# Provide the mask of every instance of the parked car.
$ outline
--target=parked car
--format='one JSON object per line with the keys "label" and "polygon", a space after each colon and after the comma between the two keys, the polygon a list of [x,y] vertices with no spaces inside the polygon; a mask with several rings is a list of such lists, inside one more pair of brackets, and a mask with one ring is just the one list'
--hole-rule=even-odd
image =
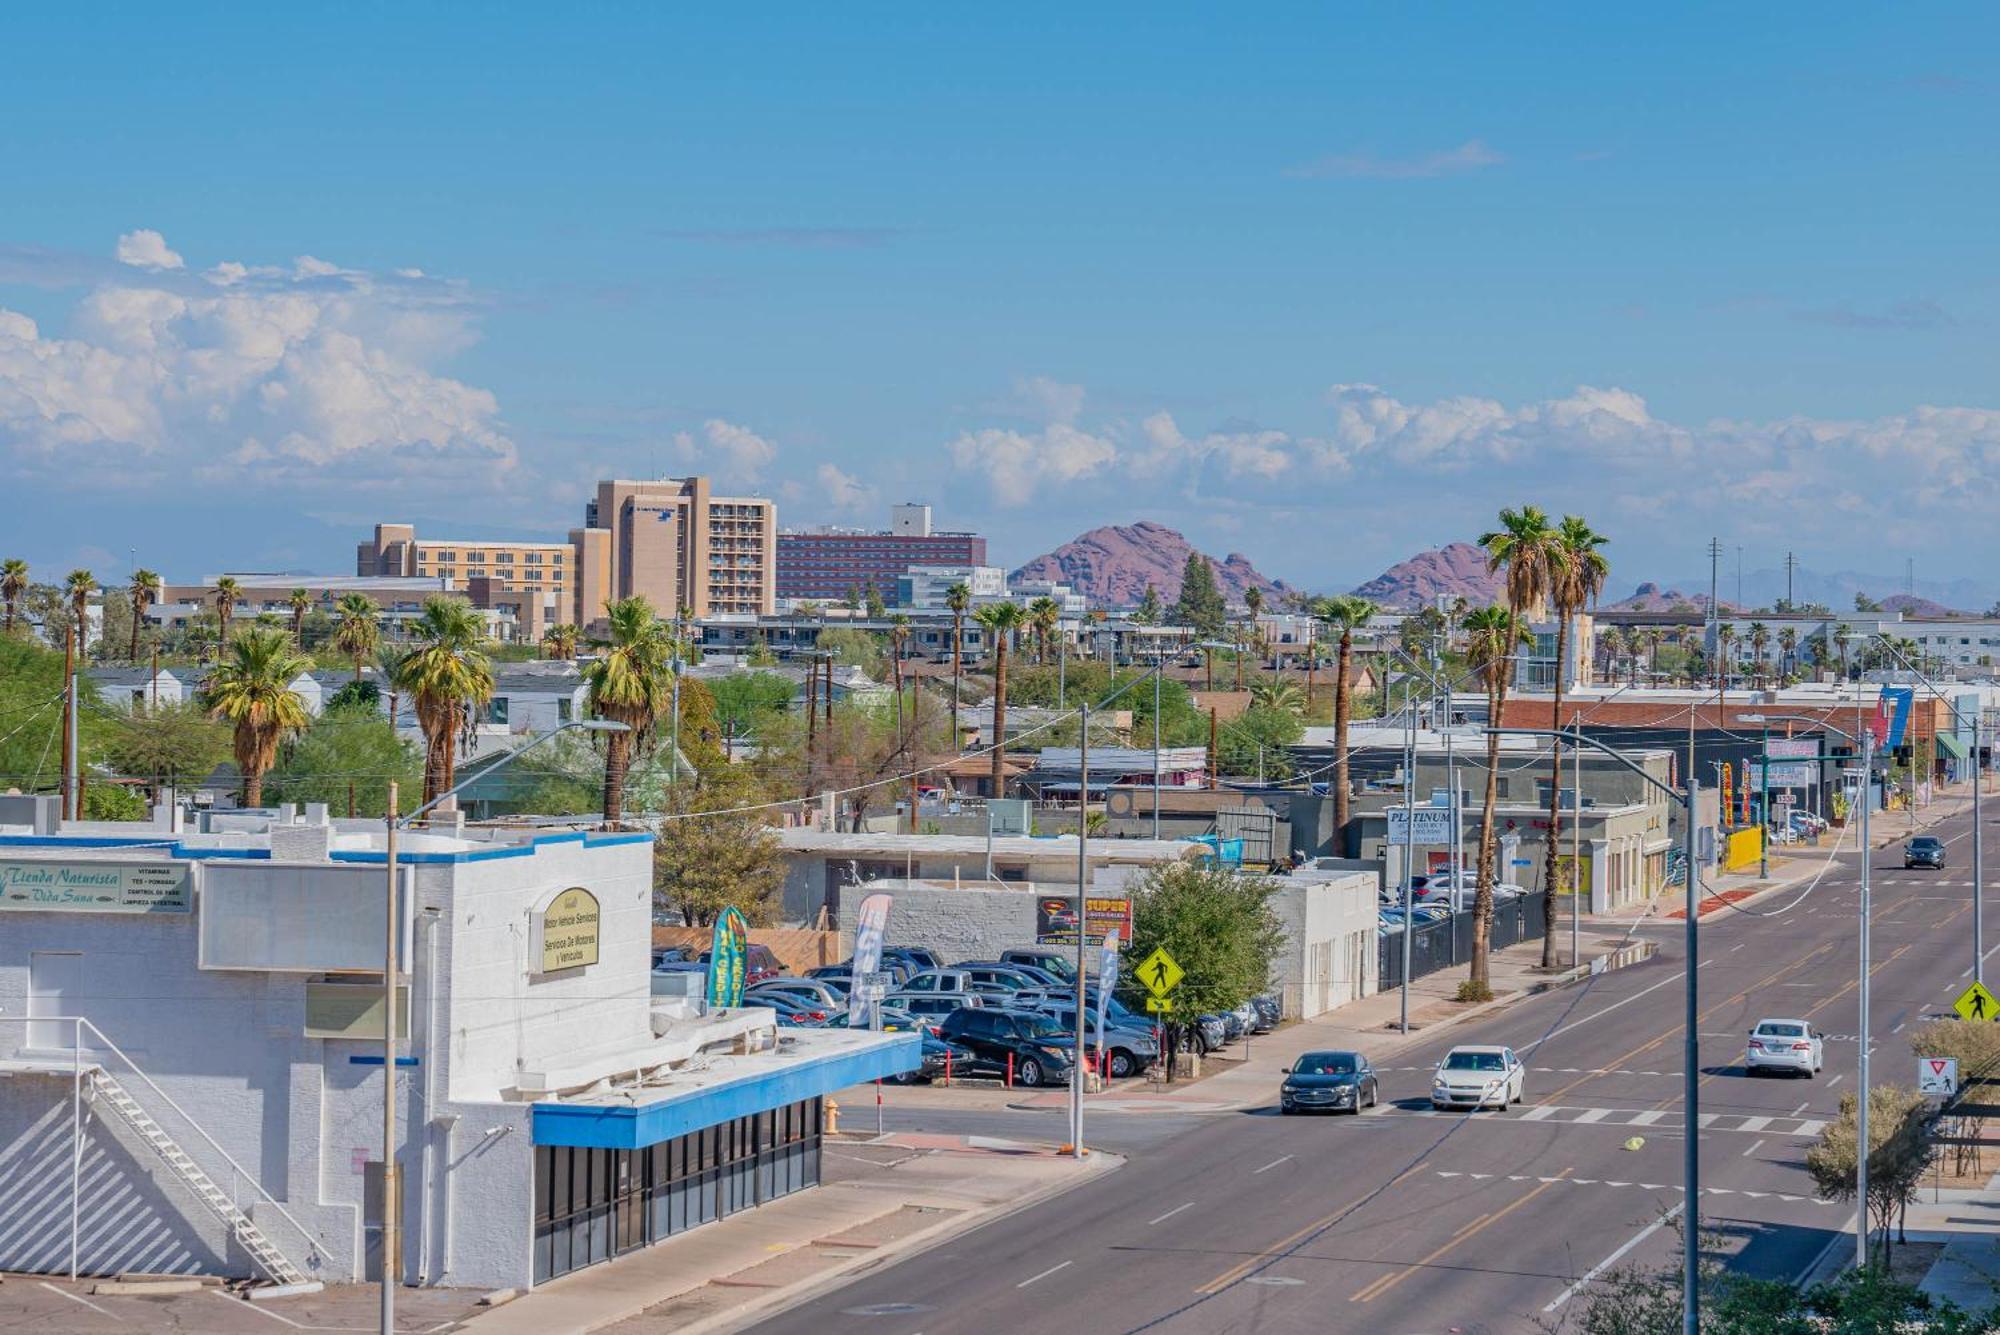
{"label": "parked car", "polygon": [[830,982],[850,991],[852,983],[852,969],[848,963],[816,967],[807,971],[804,977]]}
{"label": "parked car", "polygon": [[1054,947],[1017,947],[1000,951],[999,960],[1003,964],[1031,966],[1051,975],[1060,982],[1074,980],[1074,954]]}
{"label": "parked car", "polygon": [[[745,986],[786,975],[784,967],[767,946],[752,943],[747,946],[745,961]],[[704,950],[698,957],[698,962],[705,966],[711,962],[711,951]]]}
{"label": "parked car", "polygon": [[797,998],[777,993],[762,995],[746,992],[742,1000],[743,1005],[769,1008],[776,1012],[780,1026],[821,1027],[827,1023],[829,1012]]}
{"label": "parked car", "polygon": [[1904,865],[1905,869],[1921,867],[1942,870],[1946,864],[1946,852],[1944,843],[1936,836],[1920,835],[1909,840],[1904,847]]}
{"label": "parked car", "polygon": [[920,972],[905,980],[897,990],[912,993],[967,993],[975,990],[970,975],[963,970],[953,969],[929,969]]}
{"label": "parked car", "polygon": [[1219,1012],[1219,1017],[1223,1022],[1225,1034],[1225,1042],[1232,1042],[1241,1037],[1245,1031],[1245,1025],[1241,1015],[1235,1011]]}
{"label": "parked car", "polygon": [[1483,1045],[1461,1045],[1451,1049],[1436,1070],[1430,1097],[1434,1108],[1468,1107],[1474,1109],[1493,1107],[1503,1110],[1522,1097],[1525,1068],[1511,1048]]}
{"label": "parked car", "polygon": [[944,1076],[949,1069],[955,1075],[958,1071],[970,1069],[976,1060],[970,1048],[944,1040],[926,1028],[922,1034],[922,1066],[916,1070],[899,1073],[889,1078],[893,1083],[907,1085]]}
{"label": "parked car", "polygon": [[1746,1071],[1753,1075],[1765,1070],[1786,1071],[1811,1077],[1823,1067],[1823,1034],[1804,1021],[1788,1019],[1763,1019],[1750,1030],[1746,1050]]}
{"label": "parked car", "polygon": [[985,1007],[985,999],[976,993],[948,992],[894,992],[884,999],[884,1006],[892,1006],[913,1015],[921,1021],[936,1021],[961,1009]]}
{"label": "parked car", "polygon": [[785,976],[781,975],[746,988],[746,995],[784,994],[794,996],[812,1005],[830,1012],[845,1008],[848,1004],[848,993],[846,988],[826,980]]}
{"label": "parked car", "polygon": [[1251,1004],[1256,1007],[1263,1021],[1263,1028],[1258,1032],[1263,1032],[1276,1027],[1282,1019],[1282,1008],[1280,1000],[1272,994],[1262,994],[1251,999]]}
{"label": "parked car", "polygon": [[943,959],[928,948],[913,946],[887,946],[882,951],[883,960],[899,959],[907,963],[911,974],[928,969],[943,968]]}
{"label": "parked car", "polygon": [[1348,1051],[1316,1051],[1302,1054],[1288,1070],[1280,1090],[1280,1112],[1284,1114],[1313,1110],[1359,1112],[1362,1107],[1373,1107],[1379,1102],[1379,1085],[1376,1074],[1364,1055]]}
{"label": "parked car", "polygon": [[937,1036],[970,1050],[975,1071],[1005,1074],[1010,1063],[1014,1080],[1030,1088],[1068,1077],[1073,1060],[1073,1041],[1049,1017],[1035,1012],[966,1008],[945,1017]]}
{"label": "parked car", "polygon": [[1223,1017],[1219,1014],[1205,1013],[1195,1016],[1181,1031],[1181,1050],[1206,1055],[1223,1047],[1229,1041]]}
{"label": "parked car", "polygon": [[696,952],[691,947],[681,946],[653,947],[652,954],[652,967],[656,969],[668,964],[694,964],[700,962]]}
{"label": "parked car", "polygon": [[[1150,1025],[1115,1022],[1107,1012],[1103,1046],[1106,1072],[1112,1078],[1123,1079],[1141,1072],[1159,1057],[1159,1046]],[[1073,1006],[1055,1005],[1038,1012],[1050,1018],[1064,1033],[1075,1034],[1076,1012]],[[1096,1045],[1095,1012],[1086,1011],[1085,1022],[1086,1047],[1094,1052]]]}
{"label": "parked car", "polygon": [[[881,1008],[882,1020],[880,1027],[883,1032],[907,1032],[920,1029],[929,1032],[929,1025],[905,1009],[890,1006],[885,1002]],[[829,1027],[851,1028],[858,1027],[855,1022],[855,1012],[850,1008],[832,1015],[828,1022]]]}
{"label": "parked car", "polygon": [[1012,992],[1028,987],[1047,986],[1056,981],[1044,975],[1036,977],[1023,970],[991,961],[962,961],[950,967],[968,974],[975,989],[988,990],[999,988]]}

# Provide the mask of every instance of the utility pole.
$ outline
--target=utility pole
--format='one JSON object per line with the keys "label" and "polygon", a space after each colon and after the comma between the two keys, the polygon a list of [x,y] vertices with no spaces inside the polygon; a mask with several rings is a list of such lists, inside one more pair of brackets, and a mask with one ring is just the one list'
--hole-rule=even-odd
{"label": "utility pole", "polygon": [[[1083,1140],[1083,1103],[1086,1050],[1085,962],[1087,912],[1087,876],[1089,745],[1088,731],[1090,708],[1087,701],[1080,707],[1080,751],[1076,945],[1074,989],[1075,1031],[1071,1087],[1071,1152],[1078,1160],[1086,1156]],[[1099,988],[1109,988],[1115,980],[1100,977]]]}
{"label": "utility pole", "polygon": [[398,926],[398,860],[397,856],[398,784],[392,780],[388,785],[386,811],[385,864],[386,868],[383,994],[383,1136],[380,1325],[383,1335],[393,1335],[395,1294],[400,1264],[398,1239],[399,1183],[396,1158],[397,1143],[396,1106]]}
{"label": "utility pole", "polygon": [[1788,551],[1785,558],[1786,574],[1786,597],[1788,610],[1796,611],[1795,578],[1798,563],[1795,553]]}
{"label": "utility pole", "polygon": [[65,633],[65,656],[61,751],[61,777],[59,806],[62,820],[78,820],[77,804],[75,738],[75,651],[76,627],[69,627]]}
{"label": "utility pole", "polygon": [[1152,761],[1152,838],[1157,841],[1161,836],[1161,680],[1163,672],[1163,650],[1156,636],[1154,644],[1156,661],[1153,676],[1153,708],[1152,712],[1153,734]]}
{"label": "utility pole", "polygon": [[1739,544],[1736,548],[1736,604],[1739,609],[1744,605],[1743,582],[1743,547]]}

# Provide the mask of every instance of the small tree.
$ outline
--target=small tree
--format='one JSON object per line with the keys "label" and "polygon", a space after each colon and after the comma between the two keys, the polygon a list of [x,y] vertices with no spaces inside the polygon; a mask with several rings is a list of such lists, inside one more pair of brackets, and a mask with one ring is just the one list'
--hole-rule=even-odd
{"label": "small tree", "polygon": [[[1872,1226],[1883,1230],[1883,1261],[1888,1263],[1890,1244],[1890,1227],[1900,1209],[1913,1199],[1931,1157],[1927,1131],[1928,1105],[1914,1090],[1892,1085],[1875,1085],[1869,1093],[1868,1210]],[[1806,1163],[1820,1197],[1851,1202],[1857,1191],[1857,1095],[1852,1091],[1842,1099],[1840,1116],[1822,1131],[1819,1143],[1807,1151]]]}
{"label": "small tree", "polygon": [[767,923],[777,916],[788,862],[776,835],[758,813],[729,810],[758,802],[757,789],[740,771],[724,769],[673,788],[655,843],[654,877],[656,914],[676,914],[688,927],[710,924],[724,907],[736,907],[753,924]]}
{"label": "small tree", "polygon": [[195,702],[166,702],[156,706],[137,702],[130,713],[112,721],[104,755],[120,774],[159,786],[185,779],[203,779],[230,754],[230,733]]}
{"label": "small tree", "polygon": [[1163,946],[1182,968],[1185,976],[1171,998],[1176,1009],[1166,1016],[1167,1052],[1176,1050],[1184,1017],[1232,1009],[1268,988],[1272,962],[1285,939],[1285,931],[1270,903],[1279,886],[1267,878],[1246,875],[1217,865],[1182,862],[1151,869],[1132,886],[1133,932],[1126,958],[1136,963]]}
{"label": "small tree", "polygon": [[1227,615],[1226,602],[1218,586],[1211,561],[1200,553],[1191,551],[1184,566],[1181,591],[1173,609],[1173,621],[1191,627],[1203,638],[1217,638],[1223,633]]}
{"label": "small tree", "polygon": [[1150,625],[1159,623],[1162,612],[1161,603],[1156,589],[1149,583],[1145,588],[1143,595],[1132,616],[1132,620],[1140,624]]}

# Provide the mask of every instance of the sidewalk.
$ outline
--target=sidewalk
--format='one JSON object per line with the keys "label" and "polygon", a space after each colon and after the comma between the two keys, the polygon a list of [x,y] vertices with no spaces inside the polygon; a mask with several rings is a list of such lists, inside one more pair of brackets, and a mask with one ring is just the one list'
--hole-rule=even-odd
{"label": "sidewalk", "polygon": [[[1040,1144],[912,1133],[878,1138],[831,1137],[825,1141],[823,1185],[701,1227],[615,1260],[559,1278],[465,1323],[480,1335],[534,1335],[614,1329],[627,1335],[672,1331],[683,1335],[740,1328],[774,1308],[790,1305],[873,1267],[897,1260],[998,1217],[1086,1183],[1123,1165],[1121,1157],[1099,1153],[1079,1163]],[[834,1178],[844,1164],[866,1160],[867,1170]]]}
{"label": "sidewalk", "polygon": [[[1983,1188],[1921,1188],[1918,1200],[1909,1204],[1898,1253],[1906,1246],[1939,1249],[1917,1288],[1934,1299],[1947,1300],[1967,1312],[1982,1313],[2000,1303],[2000,1174],[1993,1175]],[[1848,1227],[1837,1233],[1811,1267],[1796,1282],[1801,1289],[1831,1282],[1852,1267],[1855,1246],[1850,1207]],[[1900,1254],[1895,1269],[1905,1274]]]}

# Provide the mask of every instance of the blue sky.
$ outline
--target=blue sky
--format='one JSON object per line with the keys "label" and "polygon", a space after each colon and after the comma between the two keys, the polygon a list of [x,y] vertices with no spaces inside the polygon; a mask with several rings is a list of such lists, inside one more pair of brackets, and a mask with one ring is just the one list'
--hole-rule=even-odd
{"label": "blue sky", "polygon": [[1307,587],[1348,586],[1420,547],[1473,536],[1502,502],[1584,512],[1614,538],[1614,584],[1696,572],[1711,532],[1768,566],[1794,547],[1810,565],[1934,573],[1994,557],[2000,418],[1995,410],[1996,22],[1990,10],[1521,7],[1266,7],[768,8],[757,13],[376,6],[323,14],[180,6],[173,15],[44,6],[13,16],[0,133],[0,458],[13,476],[1,544],[44,565],[147,563],[182,578],[232,565],[341,570],[367,522],[408,518],[441,535],[563,530],[596,476],[696,469],[778,497],[786,522],[869,522],[906,496],[990,534],[996,558],[1016,563],[1091,525],[1155,518]]}

